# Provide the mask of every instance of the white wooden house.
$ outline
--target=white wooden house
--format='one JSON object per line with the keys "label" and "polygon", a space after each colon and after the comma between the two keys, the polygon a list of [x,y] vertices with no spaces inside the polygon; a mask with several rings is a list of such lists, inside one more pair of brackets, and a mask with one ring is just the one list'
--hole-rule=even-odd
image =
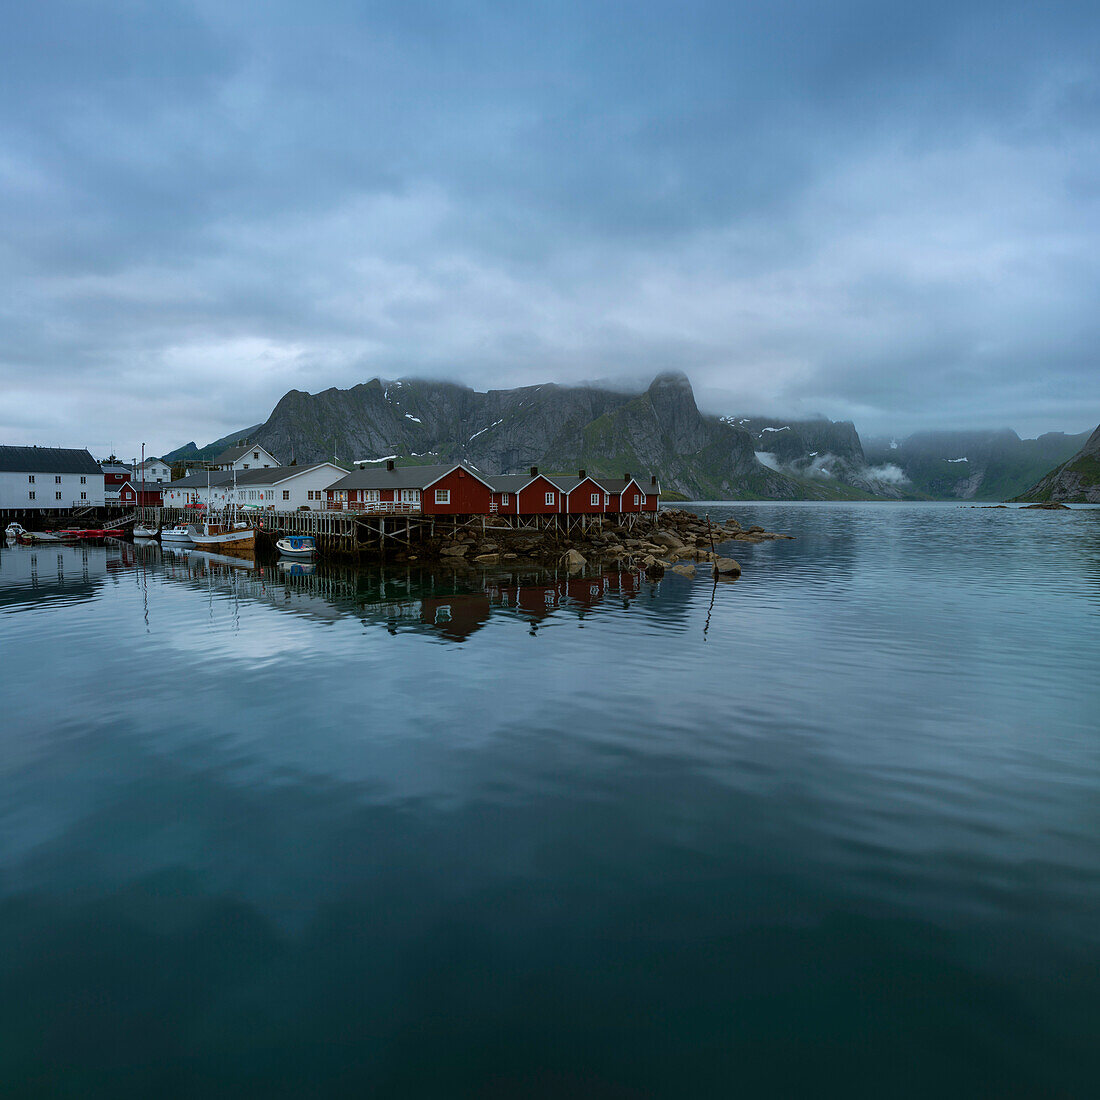
{"label": "white wooden house", "polygon": [[134,480],[139,483],[144,481],[146,486],[166,483],[171,481],[171,466],[158,458],[147,458],[143,464],[139,463],[134,472]]}
{"label": "white wooden house", "polygon": [[27,446],[0,446],[0,511],[21,513],[29,511],[58,510],[86,507],[103,507],[105,503],[104,472],[86,449]]}
{"label": "white wooden house", "polygon": [[276,468],[282,464],[263,447],[259,445],[243,442],[226,449],[212,461],[212,465],[221,470],[230,471],[234,469],[241,471]]}
{"label": "white wooden house", "polygon": [[325,489],[348,474],[346,470],[329,461],[307,466],[289,466],[267,469],[242,471],[236,474],[236,489],[231,479],[227,484],[228,503],[240,506],[251,506],[284,511],[302,509],[321,510],[326,496]]}

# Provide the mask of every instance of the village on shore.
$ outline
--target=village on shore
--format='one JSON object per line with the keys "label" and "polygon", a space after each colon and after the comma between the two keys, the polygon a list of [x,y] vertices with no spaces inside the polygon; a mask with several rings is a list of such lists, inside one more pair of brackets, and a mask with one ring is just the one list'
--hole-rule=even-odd
{"label": "village on shore", "polygon": [[[735,577],[741,572],[737,562],[716,552],[720,542],[783,538],[756,526],[744,531],[735,520],[716,524],[684,509],[659,509],[660,485],[655,473],[643,479],[626,473],[616,478],[589,475],[583,468],[574,475],[545,474],[533,466],[524,474],[485,475],[468,463],[398,466],[393,457],[347,470],[332,462],[284,465],[262,445],[241,441],[198,469],[175,470],[159,457],[128,465],[112,456],[98,463],[86,449],[0,446],[0,515],[51,518],[154,509],[165,515],[190,512],[254,514],[257,526],[276,533],[280,526],[301,531],[309,513],[345,521],[353,520],[373,534],[369,520],[377,520],[378,547],[395,561],[437,560],[455,567],[492,565],[525,559],[559,560],[575,571],[591,562],[627,564],[659,575],[668,569],[691,576],[698,562],[708,562],[716,576]],[[404,518],[403,537],[386,530],[386,520]]]}

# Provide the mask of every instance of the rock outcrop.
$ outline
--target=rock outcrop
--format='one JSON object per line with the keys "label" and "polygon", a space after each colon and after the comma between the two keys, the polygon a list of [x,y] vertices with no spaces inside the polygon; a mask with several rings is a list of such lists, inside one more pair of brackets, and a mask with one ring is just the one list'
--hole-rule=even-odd
{"label": "rock outcrop", "polygon": [[1068,460],[1051,471],[1017,499],[1027,501],[1074,503],[1100,503],[1100,426],[1098,426],[1080,450]]}

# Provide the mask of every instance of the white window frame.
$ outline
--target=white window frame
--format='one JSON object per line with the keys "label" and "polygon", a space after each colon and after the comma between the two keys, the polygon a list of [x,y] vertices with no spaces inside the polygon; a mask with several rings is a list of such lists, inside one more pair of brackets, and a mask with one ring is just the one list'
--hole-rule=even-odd
{"label": "white window frame", "polygon": [[35,482],[35,475],[31,473],[28,477],[28,483],[30,484],[34,484]]}
{"label": "white window frame", "polygon": [[556,502],[555,497],[555,493],[551,492],[545,492],[545,504],[549,506],[553,506]]}
{"label": "white window frame", "polygon": [[36,495],[34,490],[28,492],[28,500],[36,500]]}
{"label": "white window frame", "polygon": [[450,504],[450,489],[435,489],[435,504]]}
{"label": "white window frame", "polygon": [[599,493],[593,493],[590,497],[590,504],[593,506],[599,506]]}
{"label": "white window frame", "polygon": [[507,506],[510,502],[510,493],[502,493],[501,500],[502,506]]}
{"label": "white window frame", "polygon": [[290,490],[282,490],[282,500],[286,501],[290,501]]}
{"label": "white window frame", "polygon": [[604,506],[606,507],[610,506],[611,498],[610,494],[604,493]]}
{"label": "white window frame", "polygon": [[634,494],[634,505],[641,505],[641,496],[638,494]]}

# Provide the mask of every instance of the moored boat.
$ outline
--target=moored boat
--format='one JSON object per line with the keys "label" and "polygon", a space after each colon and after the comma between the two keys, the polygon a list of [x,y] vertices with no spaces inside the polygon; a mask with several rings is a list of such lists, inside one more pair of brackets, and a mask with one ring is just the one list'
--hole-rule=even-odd
{"label": "moored boat", "polygon": [[5,530],[5,537],[9,539],[18,539],[19,535],[23,533],[25,529],[18,522],[13,522],[8,524]]}
{"label": "moored boat", "polygon": [[200,524],[192,524],[188,526],[188,534],[197,547],[228,554],[252,556],[255,546],[255,529],[245,522],[218,523],[214,522],[204,522]]}
{"label": "moored boat", "polygon": [[159,531],[155,526],[135,523],[133,527],[133,534],[134,538],[142,538],[155,539],[158,537]]}
{"label": "moored boat", "polygon": [[288,535],[277,540],[276,547],[281,555],[292,559],[307,560],[313,557],[317,552],[314,538],[310,536]]}
{"label": "moored boat", "polygon": [[162,543],[172,543],[186,545],[190,545],[192,541],[189,531],[189,525],[179,524],[161,529],[161,539]]}

